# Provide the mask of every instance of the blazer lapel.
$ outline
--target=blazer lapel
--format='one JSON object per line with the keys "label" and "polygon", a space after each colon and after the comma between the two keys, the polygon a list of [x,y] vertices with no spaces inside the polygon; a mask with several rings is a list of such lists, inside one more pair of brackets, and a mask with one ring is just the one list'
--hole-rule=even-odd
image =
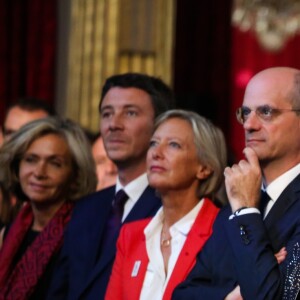
{"label": "blazer lapel", "polygon": [[[124,289],[125,289],[129,292],[125,294],[130,294],[130,299],[139,299],[143,284],[147,268],[149,261],[146,248],[146,243],[144,234],[143,230],[149,222],[149,220],[142,224],[141,228],[137,231],[139,236],[134,233],[130,239],[131,244],[135,244],[134,247],[131,247],[133,253],[130,256],[131,260],[128,264],[129,268],[128,269],[128,279],[126,281]],[[135,275],[133,271],[136,263],[139,263],[139,267]]]}
{"label": "blazer lapel", "polygon": [[295,202],[296,201],[298,201],[300,194],[300,175],[298,175],[286,188],[279,197],[271,209],[264,222],[267,229],[270,233],[272,232],[272,228],[275,222],[276,222],[281,219],[281,218],[285,213]]}
{"label": "blazer lapel", "polygon": [[[155,194],[154,190],[148,186],[143,193],[125,220],[124,223],[153,216],[158,209],[161,205],[161,201]],[[112,263],[115,257],[116,251],[116,245],[117,235],[113,244],[112,242],[110,250],[106,252],[96,264],[93,268],[90,275],[87,280],[83,290],[82,290],[81,294],[88,288],[107,265]],[[106,221],[103,223],[103,219],[97,228],[98,229],[93,232],[95,236],[93,237],[98,241],[99,239],[99,245],[96,250],[93,256],[93,261],[95,261],[95,257],[97,258],[101,245],[101,238],[99,238],[102,234]],[[111,198],[113,200],[113,194]],[[101,230],[101,235],[99,234]],[[90,241],[93,243],[93,240]],[[98,200],[101,201],[101,199]]]}
{"label": "blazer lapel", "polygon": [[128,215],[124,221],[124,223],[125,223],[146,218],[154,215],[161,205],[161,199],[155,195],[155,190],[149,186],[147,186],[147,187]]}
{"label": "blazer lapel", "polygon": [[[100,251],[103,233],[105,228],[106,222],[102,221],[108,219],[111,207],[111,203],[114,196],[115,190],[115,186],[113,186],[103,195],[99,196],[99,202],[101,201],[98,211],[99,211],[99,216],[97,219],[93,219],[93,225],[92,223],[89,239],[89,247],[87,247],[86,257],[90,258],[89,259],[89,268],[91,271],[94,267],[99,257],[99,253]],[[95,209],[94,207],[90,209]]]}
{"label": "blazer lapel", "polygon": [[99,256],[103,234],[105,228],[106,222],[105,220],[108,220],[109,215],[113,198],[115,193],[115,186],[104,190],[100,192],[102,194],[96,195],[99,199],[99,206],[97,207],[94,206],[90,208],[97,210],[97,215],[100,215],[96,218],[92,218],[90,226],[89,234],[88,238],[89,244],[85,250],[85,257],[87,261],[87,269],[90,270],[87,280],[83,281],[80,294],[79,292],[79,299],[81,295],[85,291],[88,286],[92,281],[94,277],[95,270]]}
{"label": "blazer lapel", "polygon": [[205,199],[202,207],[188,235],[185,243],[180,253],[173,271],[165,291],[163,299],[171,299],[172,292],[177,285],[185,279],[190,271],[194,265],[196,261],[196,257],[197,253],[201,250],[205,243],[212,233],[212,228],[216,217],[219,210],[209,199]]}

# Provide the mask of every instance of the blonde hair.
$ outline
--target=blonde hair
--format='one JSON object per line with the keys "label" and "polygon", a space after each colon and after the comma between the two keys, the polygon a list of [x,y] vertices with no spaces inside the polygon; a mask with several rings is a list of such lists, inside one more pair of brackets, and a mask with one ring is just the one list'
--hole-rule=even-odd
{"label": "blonde hair", "polygon": [[[210,121],[196,113],[191,111],[176,109],[165,112],[156,118],[154,127],[154,131],[163,123],[167,120],[174,118],[178,118],[187,121],[191,126],[193,133],[198,158],[200,163],[209,168],[212,172],[206,179],[199,181],[197,195],[199,199],[206,196],[213,198],[223,183],[223,172],[227,162],[227,152],[225,140],[223,132]],[[189,166],[180,166],[184,168]]]}
{"label": "blonde hair", "polygon": [[22,157],[33,141],[48,134],[57,134],[65,140],[69,148],[72,158],[74,179],[70,188],[68,196],[68,200],[76,200],[84,195],[95,191],[97,181],[95,171],[95,167],[93,158],[91,152],[90,144],[83,130],[78,124],[73,121],[56,117],[48,117],[28,123],[16,132],[9,141],[6,141],[0,149],[0,180],[3,184],[5,188],[11,191],[20,197],[24,197],[18,178],[19,165]]}

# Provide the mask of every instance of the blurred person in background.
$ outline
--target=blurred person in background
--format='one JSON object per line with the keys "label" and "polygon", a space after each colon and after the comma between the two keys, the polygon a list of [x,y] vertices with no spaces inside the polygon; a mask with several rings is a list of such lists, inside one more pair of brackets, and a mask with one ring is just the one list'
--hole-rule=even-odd
{"label": "blurred person in background", "polygon": [[92,148],[92,152],[96,166],[96,172],[98,180],[97,188],[95,189],[99,190],[113,185],[116,183],[117,175],[117,168],[115,164],[109,158],[104,147],[103,140],[101,136],[99,134],[93,143]]}
{"label": "blurred person in background", "polygon": [[9,139],[13,133],[20,129],[24,125],[32,121],[49,116],[52,116],[56,114],[54,108],[41,99],[30,97],[26,97],[19,99],[9,107],[6,113],[3,124],[3,135],[4,141]]}

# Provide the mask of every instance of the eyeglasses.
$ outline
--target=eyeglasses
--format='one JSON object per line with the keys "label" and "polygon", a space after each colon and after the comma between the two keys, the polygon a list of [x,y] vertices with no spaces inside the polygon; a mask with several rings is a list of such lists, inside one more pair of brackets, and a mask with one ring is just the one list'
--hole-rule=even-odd
{"label": "eyeglasses", "polygon": [[255,109],[250,109],[249,107],[243,106],[237,109],[236,114],[237,119],[239,123],[243,124],[246,122],[250,115],[253,110],[256,114],[260,119],[260,120],[268,122],[272,120],[273,118],[281,113],[286,112],[300,112],[300,109],[283,109],[273,108],[268,105],[262,105],[264,106],[260,106]]}

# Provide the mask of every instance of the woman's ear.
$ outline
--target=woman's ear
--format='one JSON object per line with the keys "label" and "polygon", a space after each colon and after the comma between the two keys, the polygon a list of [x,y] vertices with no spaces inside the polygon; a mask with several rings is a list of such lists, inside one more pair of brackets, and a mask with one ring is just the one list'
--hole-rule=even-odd
{"label": "woman's ear", "polygon": [[196,176],[199,180],[202,180],[207,178],[211,175],[213,171],[207,166],[202,165],[200,164],[198,168],[198,170]]}

